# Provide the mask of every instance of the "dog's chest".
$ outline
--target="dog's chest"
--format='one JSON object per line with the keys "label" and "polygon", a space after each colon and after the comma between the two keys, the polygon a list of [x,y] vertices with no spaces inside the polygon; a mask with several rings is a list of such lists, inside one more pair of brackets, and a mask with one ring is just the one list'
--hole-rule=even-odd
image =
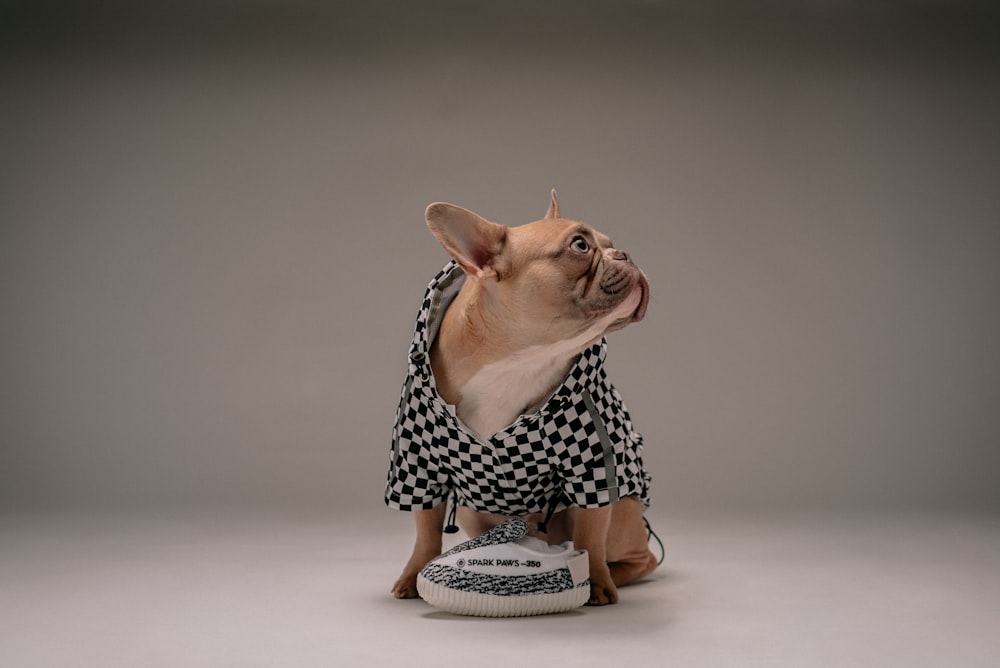
{"label": "dog's chest", "polygon": [[464,424],[480,437],[487,438],[514,422],[519,416],[529,411],[543,400],[563,379],[573,361],[573,350],[567,350],[564,345],[536,346],[518,352],[502,360],[483,366],[460,390],[461,400],[456,407],[457,414]]}
{"label": "dog's chest", "polygon": [[498,361],[483,366],[459,390],[462,399],[456,406],[456,413],[466,426],[479,436],[488,438],[510,424],[544,400],[564,378],[577,355],[601,336],[606,325],[601,321],[596,321],[572,338],[549,344],[530,346],[517,351]]}

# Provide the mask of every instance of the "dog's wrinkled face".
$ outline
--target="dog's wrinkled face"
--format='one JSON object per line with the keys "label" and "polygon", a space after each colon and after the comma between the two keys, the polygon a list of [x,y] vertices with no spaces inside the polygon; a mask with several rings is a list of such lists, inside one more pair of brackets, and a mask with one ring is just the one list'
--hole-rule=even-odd
{"label": "dog's wrinkled face", "polygon": [[650,289],[645,277],[626,252],[614,248],[611,239],[587,225],[560,217],[555,193],[546,218],[526,225],[507,227],[486,221],[472,212],[447,204],[435,204],[428,208],[427,221],[431,230],[472,279],[480,283],[496,321],[502,322],[526,345],[544,344],[575,339],[591,340],[644,318]]}
{"label": "dog's wrinkled face", "polygon": [[643,274],[626,253],[615,248],[609,238],[585,224],[560,218],[552,218],[508,229],[506,249],[496,258],[494,265],[500,280],[486,285],[509,310],[511,314],[520,313],[526,322],[538,324],[538,339],[564,340],[584,331],[599,329],[598,336],[641,320],[644,316],[649,294],[648,284]]}

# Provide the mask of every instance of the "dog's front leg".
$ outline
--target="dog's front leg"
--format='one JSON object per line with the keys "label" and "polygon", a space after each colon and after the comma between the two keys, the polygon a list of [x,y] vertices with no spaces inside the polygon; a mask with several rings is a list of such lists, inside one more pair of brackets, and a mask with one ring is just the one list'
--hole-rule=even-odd
{"label": "dog's front leg", "polygon": [[443,538],[443,528],[447,503],[442,503],[432,509],[413,511],[416,528],[416,539],[412,554],[402,573],[393,586],[391,591],[396,598],[418,598],[416,583],[419,572],[429,561],[441,554]]}
{"label": "dog's front leg", "polygon": [[606,557],[606,543],[612,515],[612,506],[606,506],[598,508],[576,508],[573,535],[574,546],[578,549],[587,549],[589,556],[591,595],[587,605],[604,605],[617,603],[618,597],[617,590],[611,576]]}

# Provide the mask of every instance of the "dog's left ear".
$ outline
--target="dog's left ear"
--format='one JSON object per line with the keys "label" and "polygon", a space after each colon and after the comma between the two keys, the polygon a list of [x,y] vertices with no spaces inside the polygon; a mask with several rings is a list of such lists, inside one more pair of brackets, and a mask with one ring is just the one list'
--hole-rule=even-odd
{"label": "dog's left ear", "polygon": [[427,207],[425,214],[427,226],[449,254],[456,260],[466,273],[478,279],[499,278],[499,273],[494,263],[505,247],[507,227],[488,221],[471,211],[452,204],[437,202]]}
{"label": "dog's left ear", "polygon": [[561,217],[559,207],[556,190],[552,188],[551,193],[551,198],[549,206],[545,216],[546,219],[559,218]]}

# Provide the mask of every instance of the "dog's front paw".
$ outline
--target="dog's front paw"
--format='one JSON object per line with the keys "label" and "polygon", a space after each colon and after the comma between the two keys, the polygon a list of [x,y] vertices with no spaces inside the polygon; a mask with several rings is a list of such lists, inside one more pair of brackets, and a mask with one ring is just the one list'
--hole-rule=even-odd
{"label": "dog's front paw", "polygon": [[605,581],[599,581],[591,579],[591,595],[587,602],[588,606],[600,606],[618,603],[618,596],[617,589],[613,582],[609,579]]}
{"label": "dog's front paw", "polygon": [[391,591],[395,598],[399,599],[418,598],[419,596],[416,584],[417,578],[416,574],[411,575],[403,574],[397,580],[394,584]]}

